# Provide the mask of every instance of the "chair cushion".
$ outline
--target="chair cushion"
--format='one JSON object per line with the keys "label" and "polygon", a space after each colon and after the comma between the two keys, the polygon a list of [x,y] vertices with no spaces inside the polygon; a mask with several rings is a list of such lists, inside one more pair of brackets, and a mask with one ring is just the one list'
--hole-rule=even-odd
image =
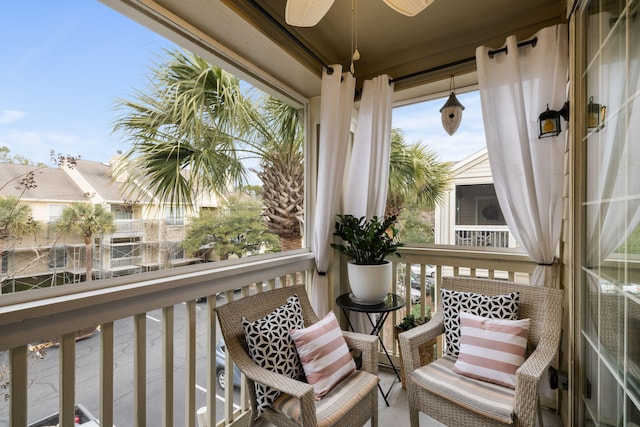
{"label": "chair cushion", "polygon": [[515,390],[495,384],[460,375],[453,371],[456,358],[447,355],[427,365],[417,369],[412,373],[411,378],[417,386],[481,415],[509,424],[513,424],[513,416],[515,401]]}
{"label": "chair cushion", "polygon": [[291,335],[293,339],[306,376],[307,382],[313,386],[315,398],[319,399],[326,395],[337,383],[354,371],[356,367],[334,313],[330,311],[322,320],[304,329],[291,330]]}
{"label": "chair cushion", "polygon": [[460,331],[459,314],[461,310],[472,314],[495,319],[506,319],[513,320],[517,318],[519,298],[518,292],[494,296],[490,296],[474,293],[454,291],[446,289],[442,289],[442,300],[446,345],[445,353],[458,358],[459,353]]}
{"label": "chair cushion", "polygon": [[[316,401],[316,408],[317,424],[319,427],[335,425],[338,421],[353,409],[355,405],[371,392],[377,393],[378,377],[366,371],[355,371],[339,383],[322,399]],[[302,425],[302,419],[299,400],[286,394],[282,394],[272,405],[272,409],[285,415],[297,425]]]}
{"label": "chair cushion", "polygon": [[[304,328],[304,324],[301,306],[297,295],[291,295],[285,304],[278,308],[268,315],[251,323],[243,317],[242,322],[250,356],[259,366],[295,379],[300,379],[303,371],[294,343],[289,332],[292,329]],[[257,411],[259,415],[279,396],[281,392],[255,382]]]}
{"label": "chair cushion", "polygon": [[481,316],[477,316],[464,312],[460,312],[461,336],[459,357],[453,369],[456,373],[491,382],[515,389],[516,371],[524,363],[527,347],[527,342],[531,320],[527,319],[515,320],[489,319]]}

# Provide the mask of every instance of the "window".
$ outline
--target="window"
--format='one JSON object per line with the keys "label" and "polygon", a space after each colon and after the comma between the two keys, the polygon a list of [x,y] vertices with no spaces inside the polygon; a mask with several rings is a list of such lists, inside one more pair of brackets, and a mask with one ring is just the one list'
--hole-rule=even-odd
{"label": "window", "polygon": [[165,219],[168,225],[184,225],[184,207],[165,207]]}
{"label": "window", "polygon": [[58,221],[61,217],[66,205],[62,204],[49,204],[49,221],[52,222]]}
{"label": "window", "polygon": [[114,216],[114,220],[118,221],[119,220],[129,220],[133,219],[133,209],[125,205],[111,205],[111,212]]}
{"label": "window", "polygon": [[[637,17],[639,1],[623,0],[616,2],[590,1],[579,14],[577,38],[585,57],[584,64],[579,64],[578,97],[583,115],[577,130],[577,149],[583,164],[580,182],[582,238],[581,272],[578,288],[581,309],[579,337],[581,346],[578,385],[580,400],[579,425],[640,425],[640,260],[640,172],[639,168],[640,114],[640,21]],[[607,106],[604,127],[592,126],[589,103]]]}
{"label": "window", "polygon": [[63,268],[66,267],[66,252],[65,248],[61,247],[52,247],[49,252],[48,263],[48,268],[51,269]]}
{"label": "window", "polygon": [[9,269],[9,252],[7,251],[3,251],[0,255],[0,274],[7,274]]}
{"label": "window", "polygon": [[506,225],[506,223],[499,205],[493,184],[482,184],[478,185],[458,185],[456,188],[456,225]]}

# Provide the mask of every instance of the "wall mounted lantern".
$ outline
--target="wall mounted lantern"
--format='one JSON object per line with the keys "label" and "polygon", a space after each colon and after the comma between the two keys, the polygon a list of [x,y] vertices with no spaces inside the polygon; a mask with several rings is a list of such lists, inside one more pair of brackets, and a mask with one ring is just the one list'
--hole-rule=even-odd
{"label": "wall mounted lantern", "polygon": [[548,104],[546,110],[540,114],[538,121],[539,127],[539,138],[545,138],[559,135],[561,131],[561,124],[560,119],[561,117],[568,121],[569,119],[569,103],[567,100],[560,111],[550,110]]}
{"label": "wall mounted lantern", "polygon": [[606,106],[599,104],[593,102],[593,96],[591,96],[588,103],[587,110],[587,127],[588,131],[598,131],[604,127],[604,124],[606,112]]}
{"label": "wall mounted lantern", "polygon": [[539,125],[539,138],[543,138],[555,136],[559,135],[561,131],[560,126],[560,116],[558,112],[554,110],[550,110],[547,103],[547,110],[540,114],[538,121]]}

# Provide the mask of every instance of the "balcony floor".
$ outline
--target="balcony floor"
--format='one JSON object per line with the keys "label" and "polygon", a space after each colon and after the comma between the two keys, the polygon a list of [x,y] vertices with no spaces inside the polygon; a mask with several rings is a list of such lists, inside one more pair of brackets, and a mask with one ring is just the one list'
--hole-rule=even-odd
{"label": "balcony floor", "polygon": [[[406,390],[403,390],[400,384],[396,383],[388,397],[390,407],[386,406],[383,398],[379,394],[379,418],[378,425],[382,427],[385,426],[393,426],[402,427],[409,426],[409,414]],[[560,416],[551,410],[543,408],[543,422],[545,427],[562,427],[563,424]],[[386,368],[380,367],[379,373],[383,390],[387,391],[393,379],[393,374],[391,370]],[[420,412],[420,427],[441,427],[445,425],[428,417],[424,414]],[[270,427],[272,424],[264,422],[259,427]]]}

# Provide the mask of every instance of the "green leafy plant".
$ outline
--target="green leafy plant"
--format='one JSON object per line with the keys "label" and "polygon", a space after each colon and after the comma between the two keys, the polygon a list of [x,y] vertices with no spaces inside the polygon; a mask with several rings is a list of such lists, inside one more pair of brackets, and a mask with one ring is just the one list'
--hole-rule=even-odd
{"label": "green leafy plant", "polygon": [[427,310],[424,317],[419,317],[413,313],[406,315],[396,327],[398,329],[402,332],[402,331],[406,331],[423,324],[428,322],[431,318],[430,307],[426,306]]}
{"label": "green leafy plant", "polygon": [[388,255],[400,255],[395,251],[405,245],[397,240],[396,215],[382,219],[375,216],[370,219],[363,217],[358,218],[352,215],[338,215],[333,235],[341,238],[343,243],[337,244],[332,242],[331,247],[352,258],[355,264],[364,265],[374,265],[383,264]]}

